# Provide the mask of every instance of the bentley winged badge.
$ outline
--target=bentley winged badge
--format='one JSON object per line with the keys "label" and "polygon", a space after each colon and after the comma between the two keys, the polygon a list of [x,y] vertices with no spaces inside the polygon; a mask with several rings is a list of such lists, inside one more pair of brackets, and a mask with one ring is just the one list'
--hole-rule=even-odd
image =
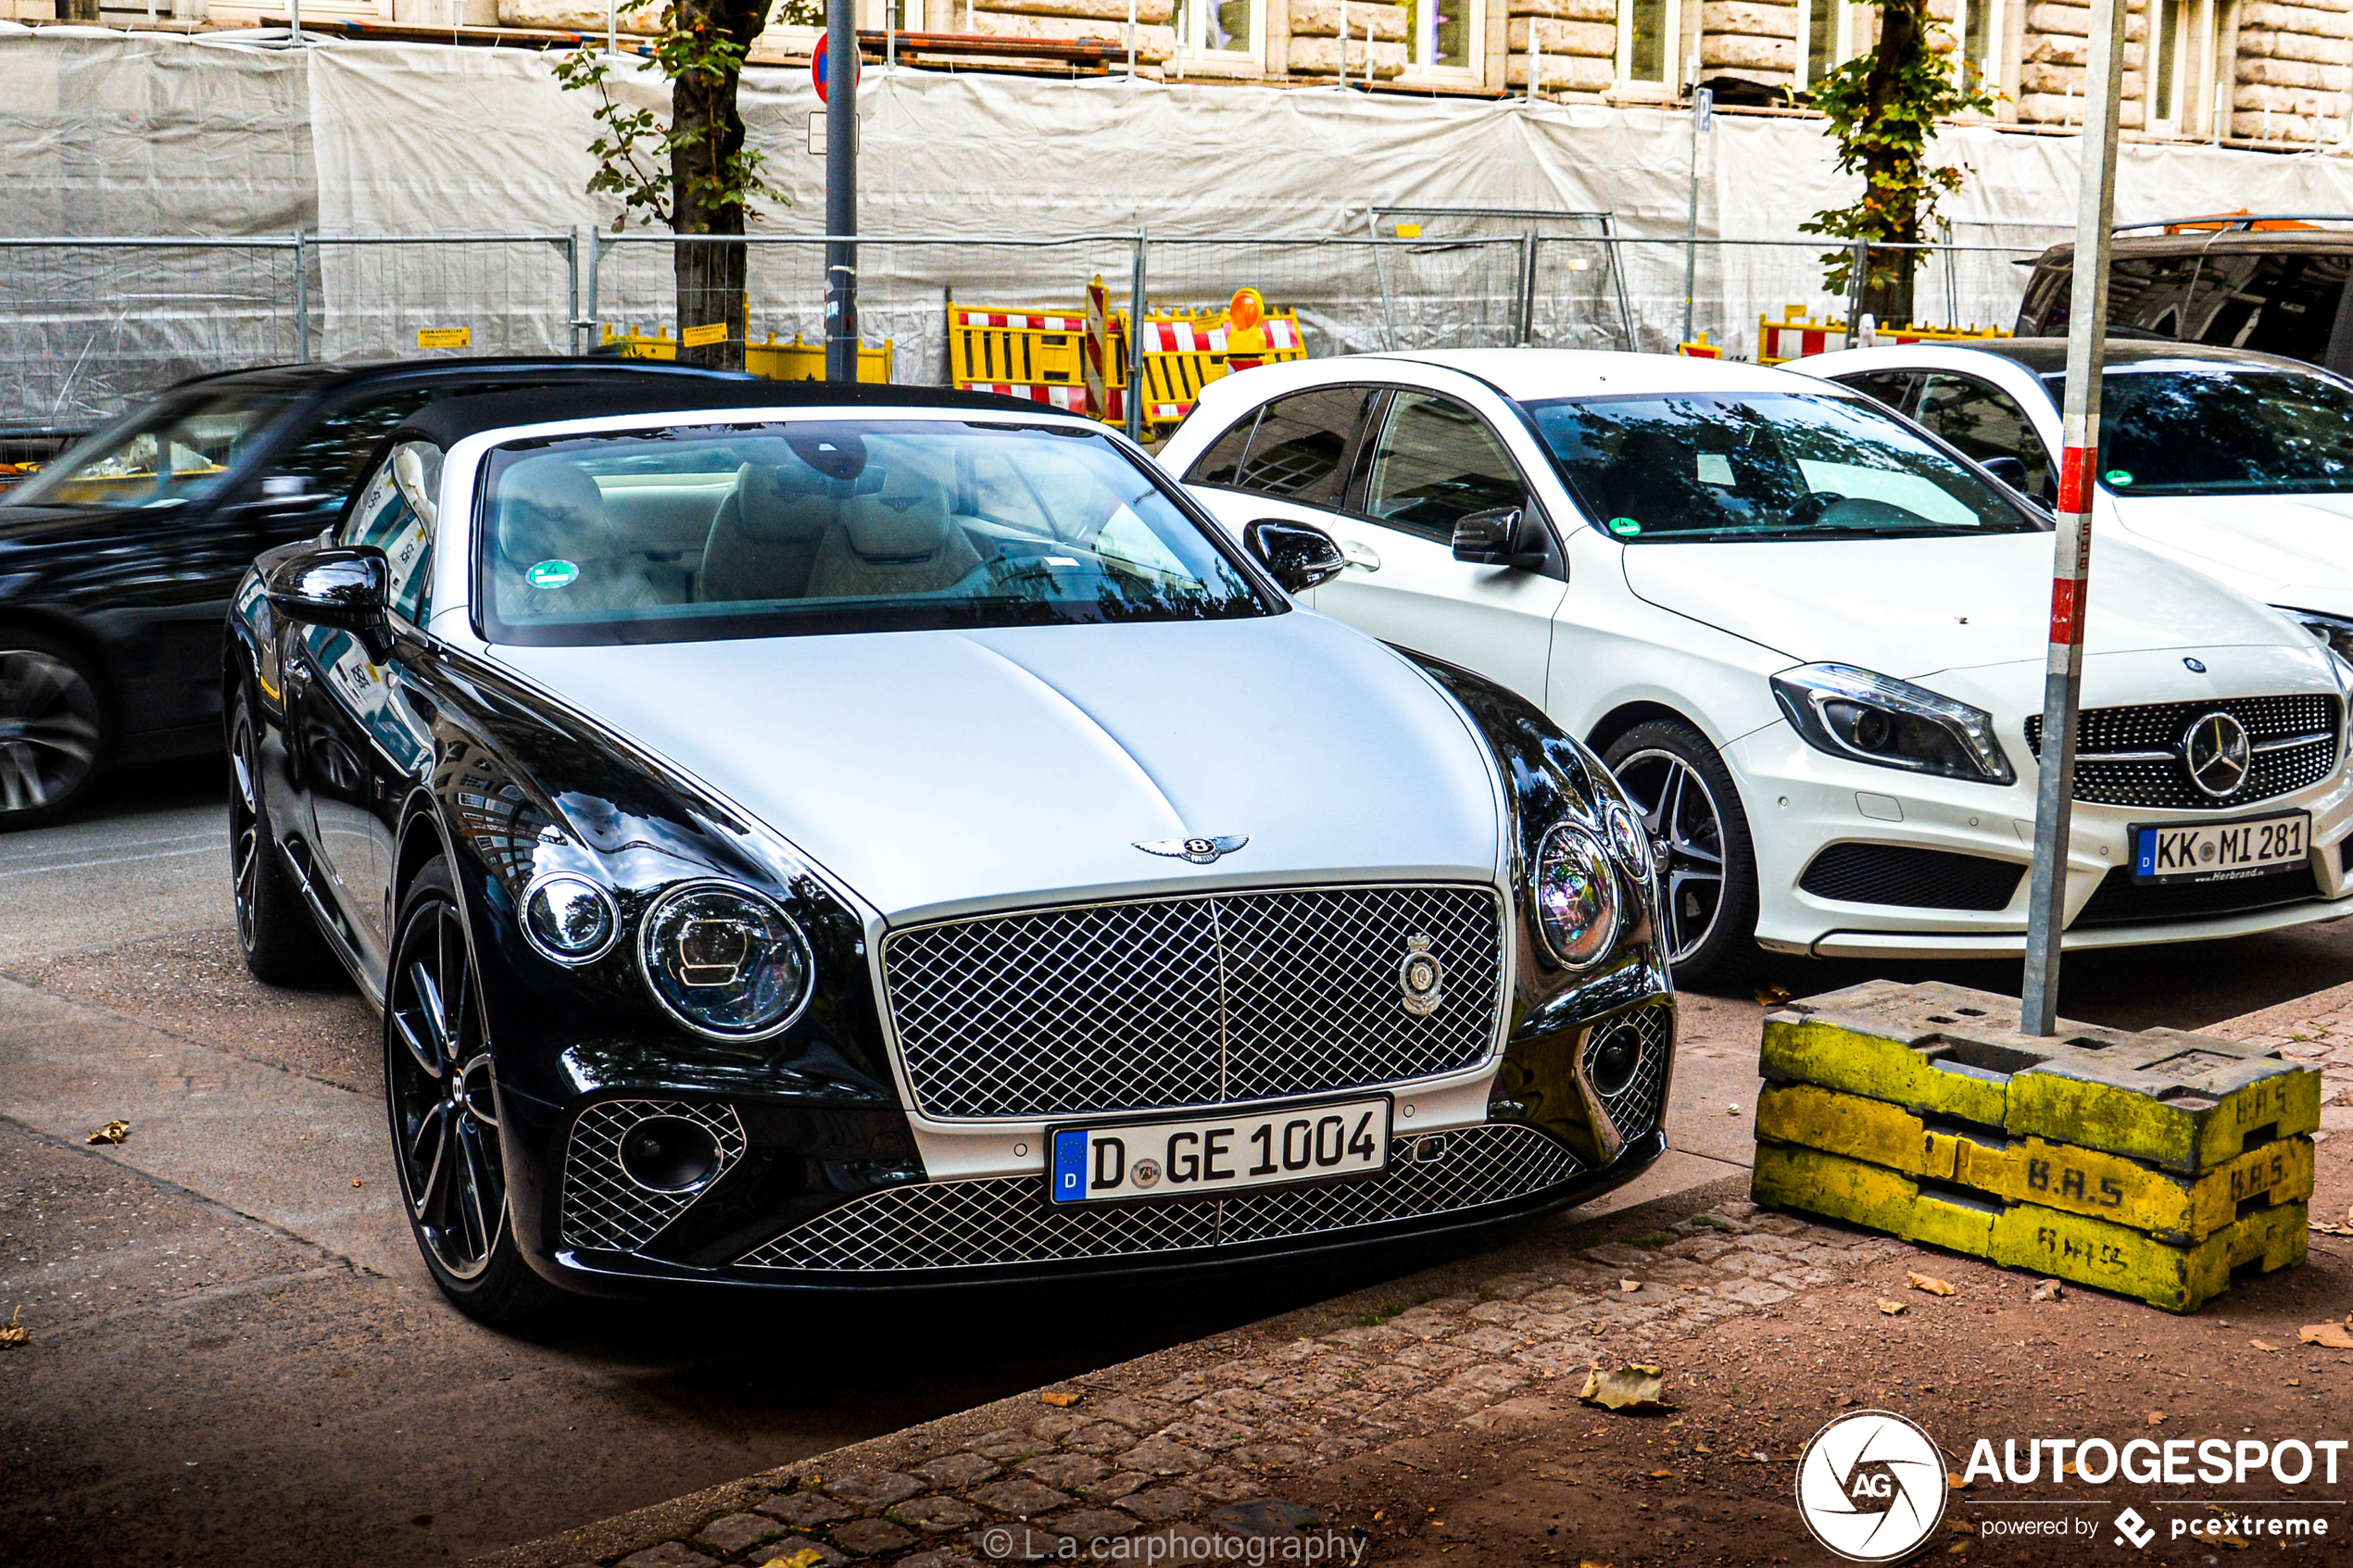
{"label": "bentley winged badge", "polygon": [[1173,858],[1180,858],[1196,864],[1210,864],[1224,855],[1240,849],[1249,842],[1247,835],[1227,835],[1224,836],[1197,836],[1152,841],[1137,841],[1134,847],[1148,853]]}

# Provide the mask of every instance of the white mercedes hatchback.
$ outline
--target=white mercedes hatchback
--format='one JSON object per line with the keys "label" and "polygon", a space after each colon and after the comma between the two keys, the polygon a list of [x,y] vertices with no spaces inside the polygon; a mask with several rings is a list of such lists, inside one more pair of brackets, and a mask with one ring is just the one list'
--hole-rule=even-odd
{"label": "white mercedes hatchback", "polygon": [[[1408,649],[1461,664],[1516,689],[1603,754],[1642,811],[1667,867],[1679,977],[1729,979],[1764,948],[1825,956],[2001,957],[2023,951],[2053,538],[2038,507],[1869,398],[1790,371],[1667,357],[1497,349],[1355,357],[1257,370],[1215,383],[1160,457],[1236,533],[1260,518],[1313,523],[1333,535],[1349,568],[1304,596],[1315,608]],[[2264,604],[2130,544],[2104,542],[2094,561],[2082,727],[2066,903],[2070,948],[2221,936],[2353,914],[2345,721],[2351,668]]]}

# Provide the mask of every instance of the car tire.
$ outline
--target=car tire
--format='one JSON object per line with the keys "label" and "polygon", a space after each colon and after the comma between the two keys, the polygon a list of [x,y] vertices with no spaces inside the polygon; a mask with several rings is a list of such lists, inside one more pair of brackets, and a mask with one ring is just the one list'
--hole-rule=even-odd
{"label": "car tire", "polygon": [[563,1298],[530,1268],[514,1236],[497,1118],[497,1098],[476,960],[446,859],[437,857],[422,869],[403,897],[387,981],[384,1024],[387,1111],[402,1201],[422,1256],[443,1294],[465,1314],[493,1328],[515,1330],[546,1316]]}
{"label": "car tire", "polygon": [[107,738],[105,711],[96,677],[81,655],[63,642],[26,630],[0,627],[0,832],[51,822],[75,807],[85,796],[105,758]]}
{"label": "car tire", "polygon": [[260,770],[258,735],[247,697],[240,691],[232,699],[228,746],[232,772],[229,814],[233,903],[239,945],[248,971],[269,985],[314,988],[344,977],[342,969],[304,899],[271,828]]}
{"label": "car tire", "polygon": [[1638,724],[1610,744],[1603,758],[1632,799],[1660,859],[1670,967],[1677,982],[1696,986],[1736,985],[1755,973],[1762,958],[1755,939],[1759,905],[1753,839],[1735,784],[1718,751],[1694,727],[1680,720],[1653,720]]}

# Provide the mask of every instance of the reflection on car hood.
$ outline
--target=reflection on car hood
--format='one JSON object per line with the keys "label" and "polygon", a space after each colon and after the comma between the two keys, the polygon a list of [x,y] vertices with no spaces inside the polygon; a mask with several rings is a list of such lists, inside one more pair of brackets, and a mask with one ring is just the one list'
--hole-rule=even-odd
{"label": "reflection on car hood", "polygon": [[2353,616],[2353,494],[2113,497],[2110,513],[2127,537],[2206,570],[2244,592],[2269,602]]}
{"label": "reflection on car hood", "polygon": [[[1641,546],[1623,549],[1628,583],[1643,599],[1807,662],[1838,661],[1899,677],[2042,657],[2047,642],[2054,537],[2038,533],[1944,539]],[[2087,646],[2095,652],[2291,643],[2297,635],[2283,618],[2199,574],[2104,535],[2094,550]]]}
{"label": "reflection on car hood", "polygon": [[[496,647],[494,656],[702,780],[764,821],[894,921],[1008,904],[1168,889],[1391,877],[1492,878],[1499,859],[1498,805],[1490,762],[1454,706],[1401,658],[1339,624],[1305,612],[1243,621],[820,636],[611,647]],[[1210,867],[1142,852],[1134,844],[1191,835],[1246,835],[1248,844]]]}

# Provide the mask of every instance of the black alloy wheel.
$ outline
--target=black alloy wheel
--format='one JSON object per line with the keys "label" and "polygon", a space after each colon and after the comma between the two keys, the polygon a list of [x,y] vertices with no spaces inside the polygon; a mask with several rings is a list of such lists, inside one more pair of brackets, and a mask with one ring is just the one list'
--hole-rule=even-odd
{"label": "black alloy wheel", "polygon": [[1663,946],[1679,984],[1737,983],[1756,966],[1758,952],[1754,939],[1758,911],[1755,864],[1749,827],[1731,777],[1715,748],[1696,730],[1680,721],[1656,720],[1635,726],[1608,747],[1604,759],[1633,802],[1653,848],[1662,890]]}
{"label": "black alloy wheel", "polygon": [[68,809],[94,777],[104,746],[104,719],[94,678],[80,658],[64,645],[29,633],[0,628],[0,829],[27,827],[53,819]]}
{"label": "black alloy wheel", "polygon": [[304,987],[334,980],[341,969],[305,902],[272,834],[263,790],[258,741],[248,700],[240,691],[232,697],[230,733],[231,789],[229,816],[233,902],[241,950],[250,972],[267,984]]}
{"label": "black alloy wheel", "polygon": [[405,900],[388,980],[384,1024],[387,1106],[404,1202],[422,1253],[442,1291],[467,1314],[497,1326],[511,1325],[544,1311],[554,1294],[524,1262],[511,1232],[494,1074],[478,969],[446,862],[437,859],[418,875]]}

